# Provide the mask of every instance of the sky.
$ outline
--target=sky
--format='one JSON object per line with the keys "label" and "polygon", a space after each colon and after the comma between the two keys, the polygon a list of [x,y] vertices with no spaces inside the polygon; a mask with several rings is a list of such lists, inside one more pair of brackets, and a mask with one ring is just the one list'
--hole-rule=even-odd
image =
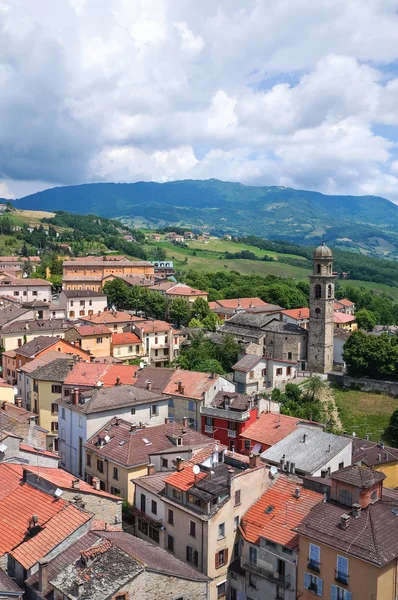
{"label": "sky", "polygon": [[398,203],[398,0],[0,0],[0,197],[19,197],[50,187],[97,181],[133,182],[215,178],[253,185],[275,185],[342,194],[380,195]]}

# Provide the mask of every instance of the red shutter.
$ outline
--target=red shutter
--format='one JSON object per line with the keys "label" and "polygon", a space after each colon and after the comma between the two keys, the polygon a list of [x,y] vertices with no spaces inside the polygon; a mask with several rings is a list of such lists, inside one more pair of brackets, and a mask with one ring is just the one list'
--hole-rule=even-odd
{"label": "red shutter", "polygon": [[225,556],[224,560],[225,560],[224,564],[227,565],[228,563],[228,549],[225,549],[224,552],[224,558]]}
{"label": "red shutter", "polygon": [[218,552],[216,552],[215,557],[215,568],[218,569],[220,565],[219,564],[219,556]]}

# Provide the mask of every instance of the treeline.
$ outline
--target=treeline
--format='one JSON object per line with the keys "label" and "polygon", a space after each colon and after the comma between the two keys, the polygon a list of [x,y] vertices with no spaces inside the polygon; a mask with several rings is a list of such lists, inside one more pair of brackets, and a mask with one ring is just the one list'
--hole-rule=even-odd
{"label": "treeline", "polygon": [[[347,298],[354,302],[359,326],[362,327],[360,320],[360,314],[363,310],[370,311],[368,316],[375,324],[384,325],[391,325],[398,324],[398,303],[395,303],[392,298],[385,294],[376,294],[362,287],[358,289],[348,285],[343,285],[339,283],[336,287],[336,299]],[[364,326],[365,329],[370,329],[371,327]]]}
{"label": "treeline", "polygon": [[210,301],[221,299],[252,297],[260,297],[263,301],[279,305],[287,309],[308,306],[309,286],[308,282],[296,282],[291,279],[285,279],[274,276],[269,276],[264,278],[254,275],[242,275],[235,271],[220,271],[213,273],[211,272],[199,273],[190,269],[183,277],[184,281],[191,286],[208,292]]}
{"label": "treeline", "polygon": [[272,257],[268,255],[264,255],[263,257],[259,257],[254,253],[250,251],[246,250],[242,250],[242,251],[234,253],[229,252],[225,252],[223,257],[227,260],[238,259],[252,260],[269,261],[275,261]]}
{"label": "treeline", "polygon": [[375,379],[391,379],[396,380],[398,377],[398,336],[385,333],[379,336],[369,335],[361,331],[356,331],[349,337],[344,346],[343,358],[345,362],[348,375],[355,377],[367,377]]}

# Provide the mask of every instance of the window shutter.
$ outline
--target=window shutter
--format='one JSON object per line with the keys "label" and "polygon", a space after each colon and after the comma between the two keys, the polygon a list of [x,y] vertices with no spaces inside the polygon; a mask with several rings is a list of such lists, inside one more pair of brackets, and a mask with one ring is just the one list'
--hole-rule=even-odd
{"label": "window shutter", "polygon": [[316,545],[312,544],[310,544],[310,558],[315,562],[321,563],[320,562],[320,547]]}
{"label": "window shutter", "polygon": [[352,596],[351,592],[346,591],[345,594],[345,600],[351,600]]}
{"label": "window shutter", "polygon": [[228,562],[228,549],[225,549],[224,554],[224,564],[226,564],[227,566]]}
{"label": "window shutter", "polygon": [[215,568],[218,569],[219,567],[219,556],[218,552],[216,552],[215,557]]}
{"label": "window shutter", "polygon": [[348,575],[348,559],[345,557],[337,555],[337,569],[341,574]]}
{"label": "window shutter", "polygon": [[304,576],[304,585],[305,589],[309,589],[310,583],[310,575],[309,573],[305,573]]}
{"label": "window shutter", "polygon": [[196,566],[198,566],[198,551],[195,550],[193,556],[193,561]]}
{"label": "window shutter", "polygon": [[188,546],[186,546],[186,559],[189,563],[190,559],[190,547]]}
{"label": "window shutter", "polygon": [[336,585],[332,585],[331,588],[331,600],[337,600],[337,587]]}
{"label": "window shutter", "polygon": [[323,590],[323,580],[319,578],[317,578],[317,594],[318,596],[322,596]]}

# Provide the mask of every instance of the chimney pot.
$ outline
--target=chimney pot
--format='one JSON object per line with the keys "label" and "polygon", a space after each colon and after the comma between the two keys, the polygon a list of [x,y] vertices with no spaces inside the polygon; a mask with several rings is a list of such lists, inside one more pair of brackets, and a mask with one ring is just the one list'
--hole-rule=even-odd
{"label": "chimney pot", "polygon": [[79,390],[77,389],[73,389],[72,392],[72,404],[76,406],[79,402]]}
{"label": "chimney pot", "polygon": [[153,475],[155,472],[155,465],[153,463],[149,463],[147,467],[147,474],[149,475]]}
{"label": "chimney pot", "polygon": [[352,514],[355,518],[359,518],[361,514],[361,505],[358,503],[354,503],[352,506]]}
{"label": "chimney pot", "polygon": [[116,379],[116,385],[120,385],[120,376],[117,376]]}
{"label": "chimney pot", "polygon": [[92,480],[92,485],[93,489],[98,490],[96,491],[100,490],[100,482],[99,478],[95,477]]}
{"label": "chimney pot", "polygon": [[45,592],[46,589],[48,584],[48,569],[47,571],[48,562],[44,561],[39,561],[39,592],[41,593]]}
{"label": "chimney pot", "polygon": [[17,407],[21,408],[22,404],[22,400],[21,396],[16,396],[15,401],[15,403]]}
{"label": "chimney pot", "polygon": [[294,496],[295,496],[296,499],[299,499],[300,497],[300,495],[301,491],[299,487],[296,487]]}
{"label": "chimney pot", "polygon": [[182,458],[181,457],[177,457],[175,460],[176,470],[179,472],[183,470],[183,462],[184,462]]}
{"label": "chimney pot", "polygon": [[252,469],[256,468],[256,467],[260,466],[260,454],[258,453],[251,453],[249,456],[249,468]]}
{"label": "chimney pot", "polygon": [[170,424],[170,419],[171,418],[167,417],[165,419],[165,424]]}
{"label": "chimney pot", "polygon": [[183,417],[183,427],[186,428],[188,427],[188,417]]}
{"label": "chimney pot", "polygon": [[341,529],[345,530],[347,529],[349,525],[350,517],[348,514],[343,514],[341,517],[340,525]]}
{"label": "chimney pot", "polygon": [[72,488],[75,489],[80,489],[80,480],[77,478],[72,481]]}

